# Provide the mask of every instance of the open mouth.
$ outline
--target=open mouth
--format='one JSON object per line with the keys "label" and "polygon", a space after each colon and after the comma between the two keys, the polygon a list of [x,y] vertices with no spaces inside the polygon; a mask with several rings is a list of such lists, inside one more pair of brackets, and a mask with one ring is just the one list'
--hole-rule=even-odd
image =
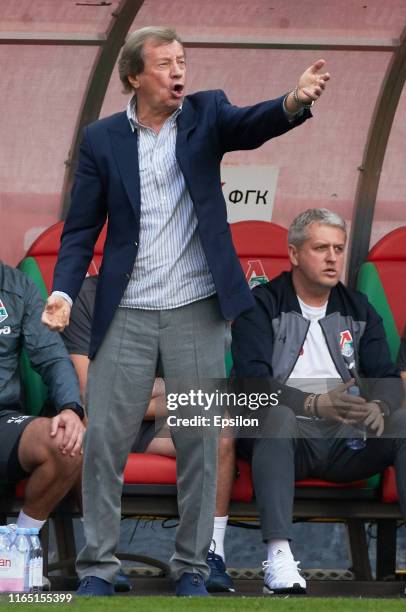
{"label": "open mouth", "polygon": [[178,94],[178,95],[183,93],[184,87],[184,85],[178,83],[174,85],[173,89],[174,93]]}

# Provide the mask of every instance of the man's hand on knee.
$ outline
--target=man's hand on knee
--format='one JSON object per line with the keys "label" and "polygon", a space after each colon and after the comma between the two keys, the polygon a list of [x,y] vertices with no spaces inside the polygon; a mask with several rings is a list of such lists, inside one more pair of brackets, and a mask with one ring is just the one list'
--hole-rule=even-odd
{"label": "man's hand on knee", "polygon": [[82,446],[85,429],[84,425],[76,413],[70,409],[66,409],[61,411],[58,415],[52,418],[51,423],[51,429],[50,433],[51,437],[55,437],[60,429],[64,429],[63,437],[60,445],[60,449],[63,455],[69,454],[74,456],[82,452]]}

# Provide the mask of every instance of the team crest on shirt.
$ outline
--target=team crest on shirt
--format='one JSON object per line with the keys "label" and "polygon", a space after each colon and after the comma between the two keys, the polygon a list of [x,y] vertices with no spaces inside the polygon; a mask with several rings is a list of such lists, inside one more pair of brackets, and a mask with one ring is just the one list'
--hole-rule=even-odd
{"label": "team crest on shirt", "polygon": [[5,306],[1,299],[0,300],[0,323],[4,321],[7,317],[8,319],[8,314]]}
{"label": "team crest on shirt", "polygon": [[261,260],[249,260],[247,269],[246,274],[246,278],[250,288],[251,289],[261,284],[267,283],[269,280],[265,272],[263,264]]}
{"label": "team crest on shirt", "polygon": [[346,330],[340,333],[340,346],[341,352],[344,357],[351,357],[354,352],[354,345],[352,336],[350,330]]}

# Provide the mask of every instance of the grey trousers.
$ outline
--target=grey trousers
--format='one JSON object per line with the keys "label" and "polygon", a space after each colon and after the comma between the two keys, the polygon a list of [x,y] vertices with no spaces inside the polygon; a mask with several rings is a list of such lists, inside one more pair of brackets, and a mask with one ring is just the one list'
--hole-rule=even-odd
{"label": "grey trousers", "polygon": [[260,514],[261,528],[264,542],[270,539],[292,539],[292,523],[295,481],[312,477],[340,483],[367,479],[391,465],[395,466],[400,505],[403,516],[406,518],[406,410],[399,409],[386,419],[384,436],[380,438],[368,438],[364,449],[356,451],[349,449],[346,444],[346,439],[342,437],[347,426],[325,421],[298,420],[292,410],[285,406],[280,406],[270,409],[266,418],[268,430],[274,435],[255,440],[239,439],[237,451],[240,456],[252,460],[252,472],[256,498]]}
{"label": "grey trousers", "polygon": [[[83,494],[85,545],[77,557],[77,571],[80,578],[91,575],[112,582],[120,564],[115,554],[119,539],[123,474],[128,454],[136,436],[149,402],[155,376],[158,353],[161,358],[167,386],[173,383],[179,391],[179,381],[192,378],[207,386],[207,379],[225,378],[224,354],[228,325],[221,315],[216,296],[172,310],[153,311],[119,308],[95,358],[90,364],[88,380],[88,407],[89,421],[84,445]],[[215,506],[217,459],[217,435],[213,430],[207,435],[186,435],[183,429],[172,433],[177,455],[177,480],[180,521],[177,531],[174,554],[170,562],[173,578],[177,579],[185,572],[197,571],[207,578],[208,568],[205,561],[212,536]]]}

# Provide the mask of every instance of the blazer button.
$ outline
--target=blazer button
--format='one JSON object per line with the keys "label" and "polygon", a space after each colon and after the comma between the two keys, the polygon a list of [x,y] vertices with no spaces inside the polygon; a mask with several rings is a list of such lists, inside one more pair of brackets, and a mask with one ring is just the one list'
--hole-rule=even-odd
{"label": "blazer button", "polygon": [[130,279],[131,275],[128,273],[126,273],[125,276],[127,279]]}
{"label": "blazer button", "polygon": [[134,241],[134,246],[138,247],[138,242],[136,241]]}

